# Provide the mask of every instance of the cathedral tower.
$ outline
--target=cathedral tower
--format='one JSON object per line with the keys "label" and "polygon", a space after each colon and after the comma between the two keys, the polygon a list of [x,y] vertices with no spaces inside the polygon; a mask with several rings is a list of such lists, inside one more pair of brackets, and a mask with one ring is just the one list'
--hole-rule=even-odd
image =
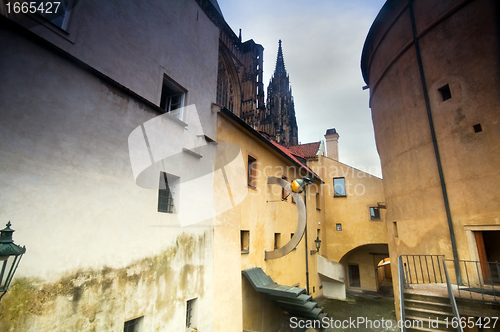
{"label": "cathedral tower", "polygon": [[279,46],[275,70],[273,76],[270,81],[267,92],[267,108],[264,119],[261,119],[261,129],[269,133],[276,142],[285,146],[298,145],[298,129],[295,114],[294,103],[288,75],[285,68],[281,40],[279,40]]}

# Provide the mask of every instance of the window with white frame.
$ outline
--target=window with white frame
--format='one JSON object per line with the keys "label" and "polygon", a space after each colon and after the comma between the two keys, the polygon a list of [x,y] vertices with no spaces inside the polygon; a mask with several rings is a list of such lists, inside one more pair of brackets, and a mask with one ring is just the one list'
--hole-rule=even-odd
{"label": "window with white frame", "polygon": [[334,197],[345,197],[346,195],[346,191],[345,178],[341,177],[343,178],[335,178],[333,179],[334,189]]}
{"label": "window with white frame", "polygon": [[179,85],[175,82],[166,76],[164,77],[160,102],[160,108],[164,110],[164,111],[168,113],[182,108],[184,105],[186,90]]}

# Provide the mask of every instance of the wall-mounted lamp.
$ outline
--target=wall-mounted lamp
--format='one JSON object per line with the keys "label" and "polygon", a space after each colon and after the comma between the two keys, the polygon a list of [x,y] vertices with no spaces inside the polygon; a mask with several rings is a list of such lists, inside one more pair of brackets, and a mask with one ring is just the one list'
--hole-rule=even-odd
{"label": "wall-mounted lamp", "polygon": [[11,224],[9,220],[6,228],[5,228],[0,231],[0,293],[0,299],[4,296],[7,291],[19,264],[22,257],[26,250],[25,246],[22,247],[14,243],[12,237],[14,230],[10,228]]}
{"label": "wall-mounted lamp", "polygon": [[310,254],[313,255],[319,252],[319,250],[321,245],[321,241],[318,236],[317,239],[313,242],[315,242],[315,245],[317,250],[312,250],[311,249]]}

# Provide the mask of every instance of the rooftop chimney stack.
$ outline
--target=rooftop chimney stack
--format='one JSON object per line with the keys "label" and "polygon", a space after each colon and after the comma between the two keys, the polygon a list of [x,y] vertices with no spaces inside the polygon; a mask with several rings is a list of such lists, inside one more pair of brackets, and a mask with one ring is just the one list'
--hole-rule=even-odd
{"label": "rooftop chimney stack", "polygon": [[338,147],[338,142],[339,134],[337,133],[335,128],[330,128],[332,129],[328,129],[325,135],[327,152],[327,157],[337,161],[339,160]]}

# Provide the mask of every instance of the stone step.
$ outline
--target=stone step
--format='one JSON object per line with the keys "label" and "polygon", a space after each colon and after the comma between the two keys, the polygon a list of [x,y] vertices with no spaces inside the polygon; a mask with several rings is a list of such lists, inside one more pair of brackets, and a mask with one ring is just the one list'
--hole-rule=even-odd
{"label": "stone step", "polygon": [[413,307],[409,308],[410,307],[405,307],[405,314],[409,316],[427,318],[435,319],[437,318],[440,320],[445,320],[447,317],[449,322],[451,322],[451,321],[454,316],[455,315],[451,312],[445,312],[438,310],[432,310],[424,308]]}
{"label": "stone step", "polygon": [[425,327],[427,328],[407,328],[406,331],[409,332],[422,332],[420,331],[429,332],[448,332],[447,330],[443,330],[431,328]]}
{"label": "stone step", "polygon": [[419,308],[432,310],[442,312],[448,313],[452,313],[452,308],[450,303],[438,303],[426,301],[410,299],[405,299],[405,308]]}
{"label": "stone step", "polygon": [[456,331],[456,329],[452,327],[451,320],[451,319],[448,320],[448,324],[447,322],[442,320],[438,320],[437,329],[433,327],[436,326],[431,324],[435,324],[436,320],[435,319],[431,319],[414,316],[406,315],[405,318],[406,320],[417,321],[422,321],[422,326],[416,325],[415,324],[412,328],[422,331],[422,328],[434,330],[433,331],[439,330],[440,331]]}
{"label": "stone step", "polygon": [[450,301],[448,297],[444,297],[429,295],[420,294],[410,293],[405,292],[404,295],[405,300],[408,299],[417,300],[435,303],[439,303],[450,304]]}

